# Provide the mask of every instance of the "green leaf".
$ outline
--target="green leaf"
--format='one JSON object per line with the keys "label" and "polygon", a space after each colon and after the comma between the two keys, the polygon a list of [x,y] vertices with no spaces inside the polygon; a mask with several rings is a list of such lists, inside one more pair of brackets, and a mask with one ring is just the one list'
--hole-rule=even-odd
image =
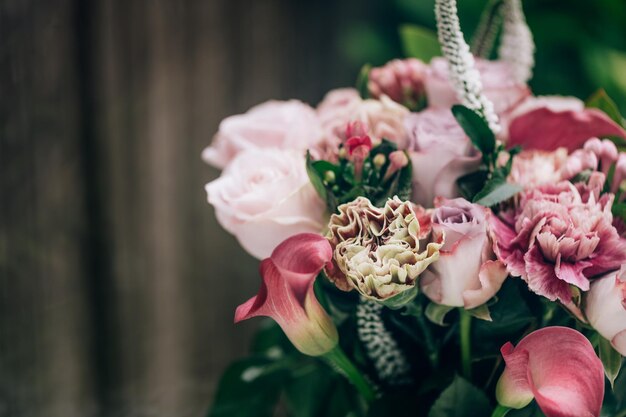
{"label": "green leaf", "polygon": [[457,105],[452,106],[452,112],[458,122],[475,146],[482,152],[484,156],[490,155],[494,152],[496,145],[496,141],[494,133],[492,132],[487,123],[478,113],[462,105]]}
{"label": "green leaf", "polygon": [[306,168],[308,176],[314,188],[320,197],[325,201],[327,201],[328,193],[322,177],[319,172],[314,166],[309,152],[307,150],[306,159]]}
{"label": "green leaf", "polygon": [[221,378],[212,408],[207,417],[272,417],[281,388],[288,379],[287,363],[273,361],[264,357],[253,357],[240,360],[230,365]]}
{"label": "green leaf", "polygon": [[545,417],[545,416],[538,406],[534,400],[532,403],[525,407],[521,409],[517,410],[513,409],[509,411],[506,415],[506,417]]}
{"label": "green leaf", "polygon": [[486,303],[475,308],[466,311],[470,314],[470,315],[478,319],[491,322],[492,320],[488,306],[487,307]]}
{"label": "green leaf", "polygon": [[626,203],[614,203],[612,207],[612,211],[613,215],[622,219],[626,221]]}
{"label": "green leaf", "polygon": [[588,98],[585,104],[587,108],[596,108],[602,111],[608,115],[611,119],[621,126],[624,126],[624,120],[616,104],[608,95],[604,89],[598,89],[592,96]]}
{"label": "green leaf", "polygon": [[426,308],[425,313],[426,317],[432,322],[441,326],[448,326],[445,322],[445,317],[448,313],[455,308],[430,302]]}
{"label": "green leaf", "polygon": [[461,177],[456,181],[462,196],[468,200],[472,201],[475,195],[483,189],[488,178],[489,172],[486,170],[481,170],[465,175]]}
{"label": "green leaf", "polygon": [[610,342],[603,337],[599,335],[599,344],[598,348],[599,352],[599,357],[603,364],[606,376],[610,382],[612,387],[614,387],[614,383],[620,371],[622,363],[622,355],[614,349]]}
{"label": "green leaf", "polygon": [[356,88],[359,92],[361,98],[365,99],[369,99],[369,90],[368,86],[369,78],[369,74],[372,68],[371,64],[366,64],[361,67],[358,75],[356,83]]}
{"label": "green leaf", "polygon": [[494,177],[487,182],[482,190],[474,197],[473,202],[487,207],[491,207],[512,197],[524,189],[522,187],[516,184],[507,183],[506,179],[498,177]]}
{"label": "green leaf", "polygon": [[414,25],[406,24],[399,27],[399,32],[405,57],[417,58],[427,63],[434,57],[442,55],[441,50],[436,33],[426,28]]}
{"label": "green leaf", "polygon": [[489,401],[484,392],[477,388],[461,377],[456,376],[451,385],[446,388],[435,402],[429,412],[428,417],[482,417],[489,416],[491,412],[491,407]]}

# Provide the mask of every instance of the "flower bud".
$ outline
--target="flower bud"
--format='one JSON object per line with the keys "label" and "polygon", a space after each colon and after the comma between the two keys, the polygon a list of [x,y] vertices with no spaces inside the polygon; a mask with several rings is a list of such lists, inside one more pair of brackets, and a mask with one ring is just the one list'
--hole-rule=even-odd
{"label": "flower bud", "polygon": [[327,240],[321,236],[313,234],[299,234],[286,240],[275,248],[270,258],[265,259],[261,264],[260,271],[263,281],[258,294],[237,308],[235,315],[235,322],[258,316],[269,316],[278,323],[294,346],[302,353],[312,356],[320,356],[332,350],[338,344],[338,335],[336,327],[315,296],[313,285],[317,275],[332,257],[332,251]]}
{"label": "flower bud", "polygon": [[386,162],[386,158],[384,154],[380,153],[373,158],[373,162],[374,166],[378,169],[382,168]]}

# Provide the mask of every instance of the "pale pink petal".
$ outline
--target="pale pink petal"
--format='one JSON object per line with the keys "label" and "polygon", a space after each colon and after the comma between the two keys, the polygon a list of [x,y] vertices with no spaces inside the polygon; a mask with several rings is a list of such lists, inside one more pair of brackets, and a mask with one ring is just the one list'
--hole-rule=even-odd
{"label": "pale pink petal", "polygon": [[606,114],[596,109],[585,109],[581,111],[568,110],[564,111],[554,111],[548,108],[540,108],[523,114],[512,121],[509,127],[509,137],[507,145],[513,147],[519,145],[526,149],[532,149],[552,151],[564,146],[570,153],[582,147],[587,140],[594,137],[617,136],[626,139],[626,131],[609,118]]}
{"label": "pale pink petal", "polygon": [[515,348],[509,343],[502,347],[502,353],[506,364],[506,368],[496,389],[496,396],[501,404],[515,408],[522,408],[534,397],[542,411],[549,417],[599,417],[604,393],[604,373],[602,364],[596,355],[591,343],[580,333],[575,330],[564,327],[547,327],[534,332],[523,338]]}
{"label": "pale pink petal", "polygon": [[464,306],[467,309],[475,308],[485,303],[490,299],[495,296],[500,289],[504,281],[508,275],[507,269],[503,263],[499,261],[487,261],[481,265],[479,276],[480,288],[466,290],[463,294]]}

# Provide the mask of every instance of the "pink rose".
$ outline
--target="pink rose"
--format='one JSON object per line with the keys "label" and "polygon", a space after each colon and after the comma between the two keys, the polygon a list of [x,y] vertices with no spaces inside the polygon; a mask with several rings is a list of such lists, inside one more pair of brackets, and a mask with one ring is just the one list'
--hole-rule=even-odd
{"label": "pink rose", "polygon": [[375,140],[387,139],[397,143],[400,149],[405,149],[407,137],[404,125],[404,118],[410,113],[407,108],[393,101],[388,96],[381,96],[379,100],[372,99],[362,100],[355,89],[339,89],[330,91],[319,105],[317,111],[325,133],[328,139],[333,141],[337,145],[344,139],[346,126],[350,123],[357,121],[368,127],[368,134]]}
{"label": "pink rose", "polygon": [[574,185],[567,181],[556,184],[547,184],[522,194],[518,209],[513,212],[503,213],[501,219],[493,215],[490,220],[497,242],[498,257],[504,262],[512,275],[521,276],[532,291],[553,301],[557,299],[566,304],[570,304],[572,296],[570,285],[576,286],[583,291],[589,291],[591,279],[619,268],[626,260],[626,240],[620,238],[612,223],[611,209],[613,196],[606,194],[599,198],[599,192],[604,181],[596,176],[590,179],[590,186],[583,184]]}
{"label": "pink rose", "polygon": [[420,281],[421,289],[429,299],[438,304],[469,309],[477,307],[485,303],[497,293],[508,274],[505,265],[496,259],[488,231],[487,217],[490,213],[487,208],[471,203],[461,198],[452,200],[436,199],[436,207],[432,215],[432,225],[433,235],[444,235],[444,245],[440,250],[439,260],[435,262],[424,272]]}
{"label": "pink rose", "polygon": [[550,151],[563,147],[572,152],[582,147],[588,139],[595,137],[617,136],[626,139],[626,131],[600,110],[592,108],[584,108],[584,103],[576,98],[568,97],[550,96],[546,97],[530,97],[516,108],[504,121],[508,128],[508,134],[507,145],[511,147],[519,145],[528,150],[532,149]]}
{"label": "pink rose", "polygon": [[[509,64],[501,61],[490,61],[476,58],[476,69],[480,72],[485,96],[493,102],[496,113],[501,115],[512,109],[531,93],[525,84],[516,82]],[[459,102],[454,89],[450,83],[448,75],[448,66],[446,58],[438,57],[431,61],[429,69],[426,73],[425,86],[429,106],[448,109]]]}
{"label": "pink rose", "polygon": [[274,248],[282,241],[295,234],[307,232],[320,233],[324,226],[325,203],[319,198],[310,182],[306,172],[304,155],[295,151],[272,149],[260,149],[241,152],[222,173],[219,178],[206,185],[209,203],[214,206],[219,223],[228,231],[236,236],[243,248],[259,260],[269,256]]}
{"label": "pink rose", "polygon": [[624,356],[626,356],[626,264],[619,271],[613,272],[602,278],[595,280],[591,285],[591,289],[585,296],[584,307],[585,305],[585,313],[589,323],[606,339],[610,341],[613,347]]}
{"label": "pink rose", "polygon": [[420,60],[413,58],[409,58],[403,60],[397,59],[390,61],[382,67],[373,68],[369,74],[368,90],[373,97],[378,98],[385,95],[400,104],[412,106],[418,105],[424,94],[424,80],[428,66]]}
{"label": "pink rose", "polygon": [[270,101],[257,105],[244,114],[231,116],[225,119],[220,123],[219,130],[215,136],[212,144],[203,151],[203,159],[208,163],[218,168],[223,169],[242,151],[250,149],[276,148],[297,150],[303,153],[309,148],[314,146],[322,140],[323,133],[315,110],[306,104],[296,100],[287,101]]}
{"label": "pink rose", "polygon": [[413,182],[413,200],[426,207],[432,207],[434,198],[439,197],[452,198],[460,196],[456,180],[466,174],[477,170],[481,162],[481,156],[458,123],[449,109],[428,109],[419,113],[412,114],[405,119],[406,129],[409,135],[408,150],[412,162]]}

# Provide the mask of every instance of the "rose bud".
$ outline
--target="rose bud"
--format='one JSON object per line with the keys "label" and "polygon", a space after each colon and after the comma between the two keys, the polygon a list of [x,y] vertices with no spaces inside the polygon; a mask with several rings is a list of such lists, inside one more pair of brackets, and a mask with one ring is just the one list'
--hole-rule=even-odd
{"label": "rose bud", "polygon": [[[615,194],[619,191],[623,183],[626,179],[626,153],[620,153],[616,163],[615,168],[614,174],[611,186],[611,192]],[[626,193],[622,193],[620,197],[620,201],[624,200]]]}
{"label": "rose bud", "polygon": [[591,343],[578,331],[565,327],[545,327],[531,333],[525,337],[515,347],[509,342],[500,349],[506,366],[497,384],[496,391],[496,398],[501,405],[517,409],[523,408],[535,399],[539,407],[547,417],[599,417],[603,399],[605,386],[603,365],[597,356]]}
{"label": "rose bud", "polygon": [[585,294],[584,303],[584,310],[590,325],[594,327],[604,338],[611,342],[612,346],[620,353],[626,357],[626,266],[622,266],[620,271],[609,273],[605,277],[595,280],[591,285],[590,291]]}
{"label": "rose bud", "polygon": [[409,163],[409,159],[405,151],[394,151],[389,154],[389,161],[390,163],[383,179],[386,181],[387,180],[400,170],[407,166]]}
{"label": "rose bud", "polygon": [[613,142],[607,139],[601,140],[597,138],[592,138],[587,141],[584,146],[584,150],[592,151],[596,156],[600,163],[600,170],[607,176],[611,166],[618,160],[618,152],[617,148]]}
{"label": "rose bud", "polygon": [[318,195],[312,185],[306,172],[305,157],[303,153],[287,150],[266,149],[262,150],[248,150],[240,153],[222,173],[220,177],[206,185],[208,200],[215,208],[217,220],[224,228],[235,236],[246,251],[257,258],[262,259],[270,255],[272,250],[283,240],[296,234],[305,232],[320,233],[324,227],[325,203]]}
{"label": "rose bud", "polygon": [[332,257],[332,250],[327,240],[323,236],[312,234],[299,234],[286,240],[276,247],[269,258],[262,261],[260,271],[263,280],[257,295],[238,307],[235,314],[235,323],[257,316],[269,316],[278,323],[294,346],[302,353],[312,356],[322,355],[330,351],[337,345],[338,335],[336,327],[316,298],[314,291],[314,282],[317,275]]}
{"label": "rose bud", "polygon": [[[339,288],[346,291],[355,289],[366,298],[378,301],[389,301],[388,306],[395,306],[408,302],[417,294],[417,281],[420,274],[439,257],[439,249],[443,243],[442,235],[435,241],[429,241],[425,244],[420,242],[430,236],[430,220],[428,214],[420,207],[408,202],[402,202],[396,197],[387,201],[383,209],[374,207],[368,199],[360,197],[352,202],[338,206],[338,213],[331,216],[327,237],[333,250],[332,267],[327,266],[326,273],[330,280]],[[405,293],[406,298],[401,297],[391,300],[395,296]]]}
{"label": "rose bud", "polygon": [[372,97],[377,98],[385,95],[398,103],[414,107],[420,102],[424,93],[424,80],[428,66],[418,59],[412,58],[402,60],[396,59],[389,62],[381,67],[374,68],[370,71],[369,76],[368,88]]}
{"label": "rose bud", "polygon": [[304,152],[310,148],[315,148],[323,139],[323,130],[315,110],[306,104],[296,100],[288,101],[270,101],[257,105],[244,114],[231,116],[222,121],[211,145],[204,149],[202,156],[206,162],[218,168],[224,169],[241,151],[271,148],[289,149]]}
{"label": "rose bud", "polygon": [[471,203],[461,198],[452,200],[436,199],[436,208],[431,216],[433,235],[445,235],[445,242],[439,253],[439,260],[431,265],[423,274],[419,284],[425,295],[435,303],[453,307],[475,308],[485,303],[497,293],[508,274],[503,263],[497,260],[492,248],[492,242],[488,232],[487,216],[490,214],[488,208]]}

